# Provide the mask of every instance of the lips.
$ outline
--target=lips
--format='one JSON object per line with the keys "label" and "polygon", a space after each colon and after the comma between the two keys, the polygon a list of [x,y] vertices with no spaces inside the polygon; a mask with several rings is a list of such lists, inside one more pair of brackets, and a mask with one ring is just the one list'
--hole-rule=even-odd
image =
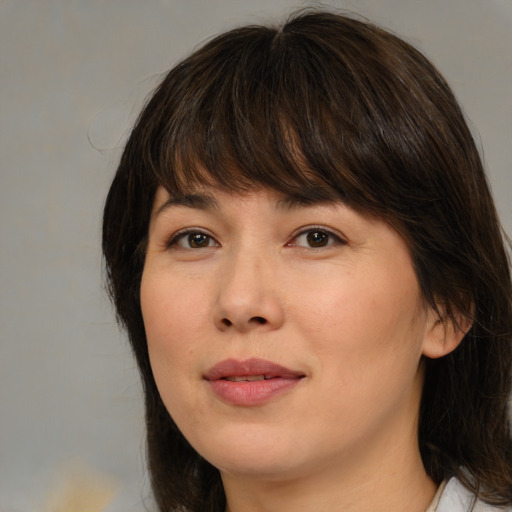
{"label": "lips", "polygon": [[286,368],[280,365],[261,359],[251,359],[240,361],[233,359],[227,359],[216,364],[204,375],[204,379],[208,382],[214,394],[223,401],[232,405],[251,406],[264,404],[276,396],[292,389],[305,377],[304,373]]}

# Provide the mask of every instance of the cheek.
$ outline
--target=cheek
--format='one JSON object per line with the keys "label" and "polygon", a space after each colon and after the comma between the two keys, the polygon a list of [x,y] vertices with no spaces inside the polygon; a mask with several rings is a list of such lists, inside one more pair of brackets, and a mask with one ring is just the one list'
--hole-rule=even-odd
{"label": "cheek", "polygon": [[391,273],[368,270],[366,272],[349,275],[345,274],[341,280],[332,279],[319,295],[315,283],[302,282],[302,289],[299,296],[306,297],[295,313],[312,342],[312,346],[322,362],[329,366],[335,361],[346,370],[347,381],[360,381],[359,377],[373,372],[378,374],[386,373],[392,376],[394,369],[403,370],[402,366],[408,366],[408,374],[415,370],[420,357],[423,338],[425,331],[425,315],[422,315],[420,294],[415,275],[412,268],[398,277]]}
{"label": "cheek", "polygon": [[151,343],[155,340],[166,340],[192,338],[191,334],[198,331],[204,318],[207,302],[204,286],[196,282],[185,282],[176,275],[171,278],[161,272],[145,271],[142,276],[141,289],[141,306],[148,342]]}
{"label": "cheek", "polygon": [[[205,350],[200,341],[205,339],[204,320],[205,311],[199,309],[204,302],[198,296],[198,287],[186,287],[175,278],[171,279],[161,274],[147,272],[142,278],[141,287],[141,306],[146,333],[150,363],[155,381],[161,397],[168,411],[180,425],[193,424],[187,429],[194,431],[203,414],[196,401],[197,395],[196,383],[200,381],[197,364]],[[197,412],[193,415],[190,414],[190,406]]]}
{"label": "cheek", "polygon": [[144,272],[141,284],[141,305],[151,365],[157,385],[165,401],[166,388],[175,386],[175,377],[184,372],[190,372],[198,350],[198,340],[202,337],[197,335],[202,329],[202,323],[200,319],[204,317],[204,311],[200,311],[199,306],[205,303],[197,297],[197,288],[183,286],[175,279],[171,280],[160,274],[154,274]]}
{"label": "cheek", "polygon": [[[419,309],[419,291],[413,279],[399,286],[391,280],[377,280],[370,286],[360,282],[358,286],[348,286],[344,289],[330,288],[331,300],[318,304],[316,312],[310,309],[309,322],[303,326],[309,330],[310,347],[314,350],[320,364],[325,388],[339,390],[330,397],[331,403],[323,411],[329,417],[325,424],[340,425],[347,431],[360,430],[362,425],[373,425],[378,428],[379,423],[410,402],[407,397],[412,396],[416,401],[421,384],[421,378],[418,372],[425,324]],[[415,403],[408,411],[414,411]]]}
{"label": "cheek", "polygon": [[205,330],[206,300],[199,296],[202,288],[185,284],[175,276],[172,280],[162,275],[146,273],[143,277],[141,284],[141,305],[146,333],[150,363],[153,374],[158,390],[167,410],[181,430],[190,433],[202,428],[208,428],[211,420],[201,406],[199,386],[201,382],[201,377],[197,362],[202,360],[205,350],[204,343],[208,336]]}

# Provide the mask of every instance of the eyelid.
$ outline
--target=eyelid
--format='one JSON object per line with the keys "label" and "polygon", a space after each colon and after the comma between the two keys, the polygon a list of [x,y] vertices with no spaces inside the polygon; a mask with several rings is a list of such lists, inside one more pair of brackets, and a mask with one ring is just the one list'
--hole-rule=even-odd
{"label": "eyelid", "polygon": [[335,245],[347,245],[347,239],[339,232],[325,226],[319,225],[311,225],[302,227],[293,234],[290,240],[286,245],[288,246],[297,245],[293,243],[299,238],[299,237],[315,230],[321,232],[325,233],[334,239],[334,241],[322,247],[311,247],[300,245],[297,246],[307,249],[316,250],[323,249],[330,246]]}
{"label": "eyelid", "polygon": [[[214,246],[220,246],[219,242],[216,239],[213,235],[203,228],[191,227],[181,229],[173,233],[165,244],[167,249],[171,249],[173,247],[178,247],[182,249],[198,250],[196,249],[183,247],[178,245],[178,242],[182,239],[191,234],[202,234],[208,237],[215,242]],[[204,248],[209,248],[209,246]]]}

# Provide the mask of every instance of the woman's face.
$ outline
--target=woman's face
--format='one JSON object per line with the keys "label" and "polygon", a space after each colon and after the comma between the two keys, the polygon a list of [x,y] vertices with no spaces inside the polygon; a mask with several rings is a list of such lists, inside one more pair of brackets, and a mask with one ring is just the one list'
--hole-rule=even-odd
{"label": "woman's face", "polygon": [[152,368],[160,394],[171,416],[194,448],[225,475],[253,475],[271,479],[293,478],[327,468],[352,468],[355,460],[376,464],[387,454],[416,449],[417,417],[422,384],[420,359],[436,321],[424,307],[409,252],[402,238],[385,222],[364,216],[341,203],[305,205],[267,189],[257,189],[242,196],[207,187],[192,196],[171,198],[162,187],[157,192],[149,230],[149,238],[141,288],[141,302]]}

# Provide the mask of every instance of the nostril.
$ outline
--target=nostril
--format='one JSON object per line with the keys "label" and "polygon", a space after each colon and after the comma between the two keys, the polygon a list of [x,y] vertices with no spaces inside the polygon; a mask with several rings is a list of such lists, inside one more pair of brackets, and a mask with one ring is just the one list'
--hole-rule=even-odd
{"label": "nostril", "polygon": [[[248,326],[257,324],[258,325],[265,325],[269,322],[266,318],[259,316],[255,316],[250,318],[246,325]],[[234,325],[233,321],[232,321],[227,318],[222,318],[221,322],[224,327],[230,327]],[[235,321],[235,325],[239,325],[239,321]],[[240,324],[241,326],[245,324],[245,322],[241,322]]]}

